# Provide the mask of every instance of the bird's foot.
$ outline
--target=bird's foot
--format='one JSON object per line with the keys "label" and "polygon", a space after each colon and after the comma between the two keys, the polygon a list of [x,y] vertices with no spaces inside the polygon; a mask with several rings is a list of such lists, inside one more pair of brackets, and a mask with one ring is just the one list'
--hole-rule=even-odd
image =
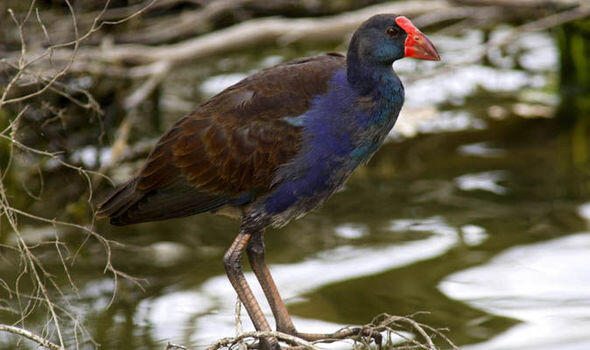
{"label": "bird's foot", "polygon": [[276,338],[261,338],[259,342],[257,347],[262,350],[281,350],[281,348]]}

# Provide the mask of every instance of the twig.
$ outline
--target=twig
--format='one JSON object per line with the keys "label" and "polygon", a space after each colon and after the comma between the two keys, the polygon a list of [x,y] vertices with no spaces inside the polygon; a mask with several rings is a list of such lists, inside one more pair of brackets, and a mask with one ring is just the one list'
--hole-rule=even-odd
{"label": "twig", "polygon": [[[25,320],[37,307],[42,306],[46,310],[48,315],[41,329],[45,338],[54,337],[59,341],[57,345],[24,329],[12,326],[2,325],[0,330],[16,333],[35,341],[42,346],[52,349],[65,349],[62,325],[64,318],[69,318],[73,332],[73,336],[77,348],[81,337],[88,338],[93,342],[89,334],[80,324],[78,315],[70,312],[71,305],[55,279],[37,256],[32,251],[37,245],[26,242],[19,228],[19,215],[42,222],[73,227],[88,233],[104,245],[106,256],[105,271],[112,272],[116,284],[117,277],[123,277],[137,283],[139,281],[112,267],[111,259],[111,242],[95,232],[93,228],[41,217],[15,208],[11,205],[9,196],[5,187],[5,175],[11,167],[15,147],[28,153],[50,158],[64,166],[78,171],[87,181],[89,192],[89,202],[92,195],[92,186],[89,175],[104,176],[65,162],[58,154],[40,150],[23,144],[17,138],[18,125],[21,118],[29,109],[26,104],[0,133],[0,138],[8,140],[10,149],[9,158],[6,166],[0,174],[0,212],[7,220],[16,240],[15,248],[20,254],[21,267],[17,272],[14,290],[2,282],[2,286],[15,296],[19,311],[18,323],[23,325]],[[90,93],[82,89],[66,86],[59,81],[70,72],[80,46],[83,41],[105,24],[116,24],[138,15],[138,12],[117,22],[101,21],[101,16],[109,5],[110,0],[106,0],[104,6],[88,31],[80,32],[76,13],[70,1],[65,0],[74,40],[69,42],[52,45],[36,55],[30,54],[28,44],[25,38],[25,26],[34,13],[38,24],[46,40],[50,42],[49,31],[43,22],[35,0],[31,0],[25,15],[19,21],[13,11],[9,9],[8,14],[16,28],[20,45],[20,50],[14,61],[1,60],[9,70],[14,69],[0,95],[0,109],[12,104],[23,103],[48,91],[52,91],[67,98],[74,103],[84,108],[93,109],[100,113],[100,108]],[[71,286],[75,290],[75,285],[66,265],[69,252],[59,240],[56,229],[53,243]],[[71,48],[61,67],[57,68],[53,65],[52,56],[56,48]],[[29,83],[40,84],[33,92],[17,95],[13,91],[16,86],[22,86]],[[20,289],[25,276],[30,276],[32,287],[31,293],[22,293]],[[31,68],[38,63],[45,64],[50,67],[49,74],[39,74]],[[87,101],[77,100],[69,91],[86,95]],[[54,293],[61,297],[64,307],[53,300]]]}
{"label": "twig", "polygon": [[283,341],[301,346],[305,349],[312,350],[320,350],[311,343],[297,337],[280,332],[276,331],[271,331],[261,332],[257,331],[255,332],[246,332],[239,335],[235,337],[231,337],[225,338],[220,339],[210,346],[205,349],[208,350],[214,350],[219,349],[226,346],[230,346],[239,342],[240,341],[245,340],[249,338],[257,339],[273,337]]}
{"label": "twig", "polygon": [[[122,19],[114,21],[101,21],[102,16],[110,4],[110,0],[106,0],[105,4],[102,9],[94,20],[91,28],[82,35],[79,34],[76,15],[71,5],[69,0],[65,0],[71,15],[72,19],[75,36],[75,40],[50,46],[37,56],[27,61],[26,60],[26,45],[23,33],[23,25],[28,16],[20,24],[16,19],[12,10],[8,10],[11,16],[17,25],[21,42],[21,53],[19,59],[19,69],[17,73],[11,80],[5,89],[0,99],[0,108],[8,104],[24,101],[43,93],[53,85],[53,83],[68,73],[72,67],[77,56],[81,42],[88,38],[89,36],[98,31],[105,25],[114,25],[123,23],[139,15],[153,5],[157,0],[153,0],[140,10]],[[53,75],[45,85],[40,89],[32,93],[10,99],[7,99],[8,94],[11,89],[25,71],[30,66],[53,54],[55,50],[73,45],[73,50],[67,50],[66,54],[59,56],[59,59],[66,62],[65,66],[57,73]]]}
{"label": "twig", "polygon": [[42,346],[52,350],[65,350],[65,348],[54,343],[27,330],[22,328],[12,326],[3,324],[0,324],[0,331],[3,331],[22,336],[37,343]]}
{"label": "twig", "polygon": [[578,7],[568,11],[561,12],[542,18],[538,20],[527,23],[519,27],[521,31],[537,31],[549,29],[565,23],[590,16],[590,3],[584,3]]}
{"label": "twig", "polygon": [[[394,316],[386,314],[381,314],[374,318],[372,322],[359,328],[346,327],[339,330],[332,334],[328,334],[323,338],[310,342],[298,337],[274,331],[264,332],[249,332],[243,333],[239,332],[237,336],[225,338],[219,340],[205,350],[214,350],[222,348],[230,349],[244,341],[250,339],[261,339],[267,337],[274,337],[279,340],[294,345],[291,349],[311,349],[315,350],[319,349],[316,345],[322,343],[332,343],[345,340],[351,340],[358,342],[372,335],[386,332],[389,338],[393,335],[400,337],[404,342],[398,346],[393,347],[392,349],[415,349],[436,350],[440,349],[434,343],[433,339],[437,336],[441,338],[454,350],[458,350],[454,343],[439,330],[418,322],[413,319],[416,314],[408,316]],[[409,331],[423,341],[419,341],[401,332]],[[315,338],[319,335],[312,334]]]}
{"label": "twig", "polygon": [[[241,316],[241,305],[242,305],[239,299],[237,301],[236,299],[235,312],[236,331],[236,335],[238,336],[242,334],[243,334],[243,330]],[[238,349],[242,350],[246,350],[247,348],[246,344],[242,341],[238,341]]]}

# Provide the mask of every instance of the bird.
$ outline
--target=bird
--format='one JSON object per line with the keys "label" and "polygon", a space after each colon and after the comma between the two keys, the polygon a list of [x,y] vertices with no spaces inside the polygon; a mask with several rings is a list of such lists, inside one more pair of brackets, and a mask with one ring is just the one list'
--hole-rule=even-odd
{"label": "bird", "polygon": [[[393,62],[406,57],[437,61],[441,59],[432,42],[405,16],[390,14],[377,14],[363,22],[352,35],[346,55],[331,53],[295,59],[254,73],[219,93],[176,122],[159,140],[137,175],[112,193],[97,209],[97,217],[110,217],[110,223],[118,226],[183,217],[206,212],[229,215],[241,219],[238,235],[224,255],[223,262],[227,276],[257,331],[272,331],[242,272],[242,253],[246,251],[250,265],[272,310],[277,331],[311,340],[324,336],[338,337],[344,334],[318,335],[297,332],[265,261],[264,232],[267,227],[281,227],[321,205],[332,194],[342,187],[355,168],[368,161],[378,149],[394,125],[404,102],[404,87],[393,69]],[[276,338],[263,338],[260,345],[265,349],[281,349]]]}

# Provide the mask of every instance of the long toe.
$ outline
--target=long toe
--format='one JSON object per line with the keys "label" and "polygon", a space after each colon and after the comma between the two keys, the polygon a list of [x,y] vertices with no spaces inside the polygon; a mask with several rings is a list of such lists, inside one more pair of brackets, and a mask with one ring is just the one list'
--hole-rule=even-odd
{"label": "long toe", "polygon": [[278,342],[275,338],[269,338],[271,339],[266,338],[268,339],[261,339],[259,344],[262,350],[281,350],[281,348]]}

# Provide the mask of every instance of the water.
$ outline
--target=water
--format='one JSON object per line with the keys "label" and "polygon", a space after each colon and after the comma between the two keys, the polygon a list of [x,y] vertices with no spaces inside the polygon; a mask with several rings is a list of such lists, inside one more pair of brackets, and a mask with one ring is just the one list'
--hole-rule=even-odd
{"label": "water", "polygon": [[448,295],[490,313],[506,315],[523,322],[495,338],[464,348],[469,349],[508,349],[516,347],[520,349],[588,349],[589,314],[590,308],[590,267],[587,263],[590,246],[590,233],[583,232],[566,237],[563,237],[540,243],[513,247],[493,258],[489,263],[450,275],[440,283],[439,289]]}
{"label": "water", "polygon": [[[346,325],[366,323],[381,312],[404,316],[426,310],[416,318],[432,326],[449,328],[447,335],[464,349],[590,349],[590,271],[587,264],[590,245],[589,165],[572,161],[573,130],[561,128],[556,119],[523,119],[514,107],[516,102],[539,107],[535,96],[549,96],[541,107],[552,109],[556,97],[551,88],[556,58],[554,44],[547,32],[529,38],[517,57],[503,57],[501,68],[468,64],[430,78],[417,80],[413,72],[429,73],[435,66],[410,61],[399,66],[407,83],[408,100],[402,117],[387,142],[367,166],[357,171],[342,192],[338,193],[320,209],[280,230],[269,230],[266,235],[267,260],[299,331],[328,333]],[[130,282],[104,273],[105,249],[92,238],[86,242],[79,232],[59,229],[60,239],[68,244],[71,257],[79,249],[74,263],[67,261],[77,290],[69,285],[54,246],[40,246],[35,251],[64,291],[71,306],[102,349],[163,349],[168,341],[200,349],[218,338],[235,334],[234,304],[236,299],[220,262],[237,231],[238,223],[223,217],[201,215],[189,218],[117,228],[99,222],[98,231],[126,246],[113,246],[112,265],[125,272],[143,279],[143,290]],[[170,120],[191,109],[199,98],[210,96],[250,71],[299,54],[286,49],[257,56],[246,55],[218,61],[213,69],[198,73],[210,77],[187,89],[178,89],[190,79],[179,79],[189,67],[179,70],[163,88],[162,107]],[[437,37],[443,57],[452,63],[470,51],[482,38],[475,30],[457,38]],[[0,277],[11,286],[15,283],[17,260],[6,251]],[[31,226],[25,231],[31,242],[55,237],[55,228]],[[17,346],[14,338],[0,334],[0,348],[11,349]],[[82,149],[78,156],[94,163],[98,150]],[[41,325],[43,313],[39,311],[24,324],[33,327]],[[1,322],[16,322],[16,315],[0,309]],[[73,322],[63,319],[66,337],[72,337]],[[243,317],[245,329],[253,329],[247,318]],[[261,291],[255,286],[256,298],[263,300]],[[108,151],[100,150],[101,158],[108,159]],[[246,273],[249,281],[256,286],[252,273]],[[25,341],[18,348],[35,348]],[[14,295],[6,305],[15,308]],[[267,316],[271,316],[268,306],[262,305]],[[517,60],[522,68],[513,68]]]}

